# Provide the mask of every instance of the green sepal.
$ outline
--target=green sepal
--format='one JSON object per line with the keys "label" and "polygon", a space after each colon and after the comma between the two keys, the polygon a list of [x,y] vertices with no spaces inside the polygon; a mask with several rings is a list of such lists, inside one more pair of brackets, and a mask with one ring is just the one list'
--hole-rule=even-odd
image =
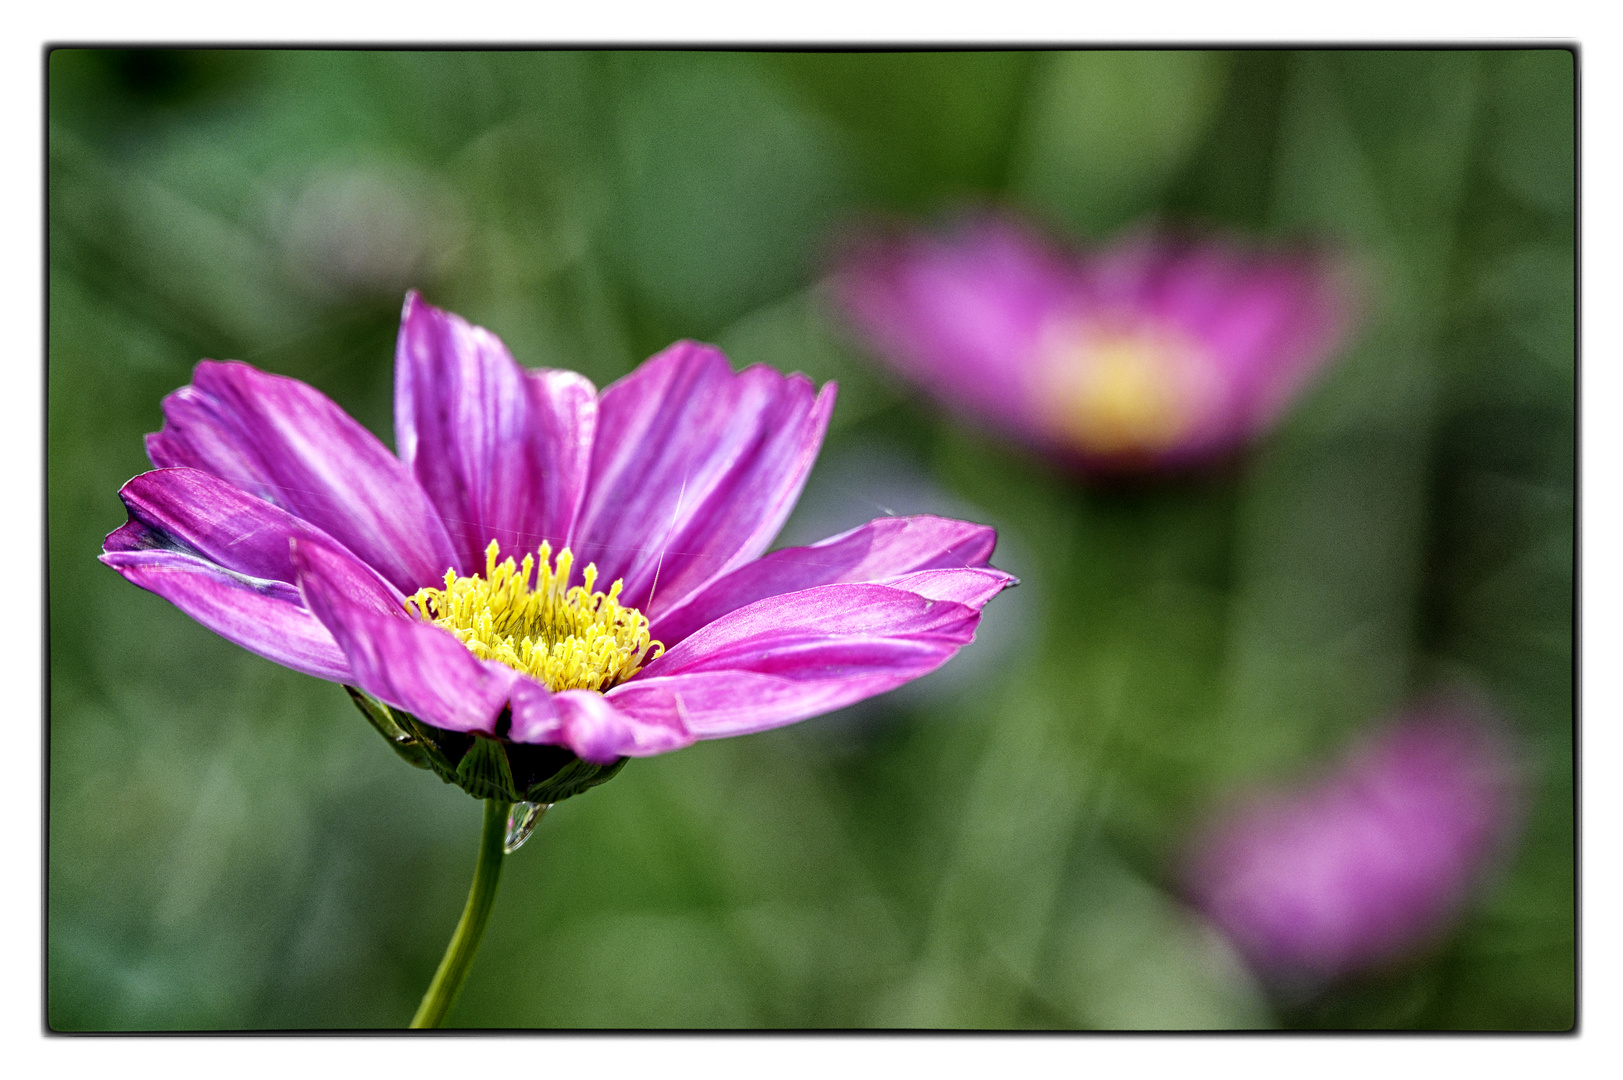
{"label": "green sepal", "polygon": [[528,787],[523,801],[541,804],[554,804],[605,782],[617,774],[629,759],[622,757],[607,765],[596,765],[577,758],[547,779],[533,783]]}
{"label": "green sepal", "polygon": [[410,764],[422,769],[429,769],[430,765],[422,743],[397,723],[391,710],[387,705],[346,684],[345,689],[361,712],[397,753]]}
{"label": "green sepal", "polygon": [[514,783],[511,769],[504,749],[497,739],[476,735],[472,744],[458,763],[455,782],[465,790],[479,799],[497,799],[514,803]]}
{"label": "green sepal", "polygon": [[[607,765],[591,764],[562,747],[515,743],[501,737],[451,731],[425,723],[409,713],[391,707],[347,684],[345,688],[361,712],[397,753],[414,766],[434,772],[446,783],[458,785],[476,798],[547,804],[558,802],[611,779],[627,762],[623,757]],[[510,721],[504,712],[497,729],[504,731]]]}

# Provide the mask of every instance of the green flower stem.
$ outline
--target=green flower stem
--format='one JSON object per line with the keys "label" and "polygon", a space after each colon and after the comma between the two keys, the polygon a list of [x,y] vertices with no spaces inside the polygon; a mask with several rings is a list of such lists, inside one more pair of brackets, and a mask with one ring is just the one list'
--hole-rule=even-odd
{"label": "green flower stem", "polygon": [[467,976],[487,923],[494,901],[504,855],[504,843],[507,819],[511,803],[498,799],[487,799],[477,865],[465,908],[445,954],[410,1024],[411,1028],[436,1028],[442,1024]]}

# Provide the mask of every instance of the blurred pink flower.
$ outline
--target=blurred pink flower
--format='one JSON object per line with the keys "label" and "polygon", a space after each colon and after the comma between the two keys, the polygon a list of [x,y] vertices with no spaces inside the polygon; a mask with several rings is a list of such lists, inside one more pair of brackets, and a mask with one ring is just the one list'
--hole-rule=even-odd
{"label": "blurred pink flower", "polygon": [[1258,793],[1221,819],[1197,842],[1188,880],[1195,900],[1260,972],[1282,982],[1314,983],[1394,961],[1434,940],[1460,910],[1485,867],[1508,840],[1518,814],[1517,770],[1509,748],[1482,706],[1460,696],[1418,706],[1362,746],[1322,780],[1295,790]]}
{"label": "blurred pink flower", "polygon": [[1011,218],[983,215],[964,219],[944,235],[878,228],[858,237],[846,249],[831,280],[836,302],[875,351],[896,370],[955,409],[1002,429],[1071,464],[1096,473],[1177,468],[1229,454],[1267,429],[1343,342],[1351,322],[1350,276],[1342,262],[1321,249],[1260,249],[1224,239],[1138,233],[1098,252],[1065,251]]}

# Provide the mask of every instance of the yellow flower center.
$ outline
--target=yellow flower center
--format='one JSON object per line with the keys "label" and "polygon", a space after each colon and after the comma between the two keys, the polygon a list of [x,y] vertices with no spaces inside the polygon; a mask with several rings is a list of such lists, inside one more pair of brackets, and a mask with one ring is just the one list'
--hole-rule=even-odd
{"label": "yellow flower center", "polygon": [[635,675],[652,647],[656,659],[665,647],[650,639],[648,619],[638,610],[617,603],[623,582],[616,580],[606,594],[594,589],[598,574],[594,563],[583,571],[584,584],[566,588],[574,555],[565,547],[553,562],[550,544],[543,541],[536,556],[527,554],[518,567],[511,557],[497,564],[498,544],[493,540],[486,550],[485,574],[463,577],[448,569],[444,588],[423,588],[407,599],[407,610],[455,634],[478,658],[500,661],[537,679],[555,692],[570,689],[605,690]]}
{"label": "yellow flower center", "polygon": [[1088,452],[1103,455],[1153,454],[1169,449],[1188,434],[1210,389],[1211,374],[1194,344],[1174,335],[1136,330],[1069,329],[1048,348],[1040,379],[1041,406],[1058,432]]}

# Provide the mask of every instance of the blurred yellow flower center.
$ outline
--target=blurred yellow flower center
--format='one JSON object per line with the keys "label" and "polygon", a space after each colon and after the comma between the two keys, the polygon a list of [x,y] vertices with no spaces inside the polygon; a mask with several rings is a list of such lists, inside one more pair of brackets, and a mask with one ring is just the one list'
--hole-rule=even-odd
{"label": "blurred yellow flower center", "polygon": [[635,675],[652,647],[656,659],[665,648],[650,639],[648,619],[638,610],[618,604],[622,581],[615,581],[607,593],[594,590],[598,574],[594,563],[583,571],[584,584],[566,588],[574,560],[567,547],[553,561],[550,544],[543,542],[536,556],[527,554],[517,567],[511,557],[497,564],[498,544],[493,540],[486,550],[485,574],[463,577],[448,569],[444,588],[423,588],[407,599],[408,610],[453,633],[478,657],[502,662],[537,679],[553,691],[572,689],[605,690]]}
{"label": "blurred yellow flower center", "polygon": [[1043,391],[1049,398],[1043,405],[1058,430],[1086,451],[1103,455],[1155,453],[1172,447],[1187,434],[1194,418],[1198,377],[1192,345],[1174,337],[1142,332],[1096,332],[1073,335],[1050,354]]}

